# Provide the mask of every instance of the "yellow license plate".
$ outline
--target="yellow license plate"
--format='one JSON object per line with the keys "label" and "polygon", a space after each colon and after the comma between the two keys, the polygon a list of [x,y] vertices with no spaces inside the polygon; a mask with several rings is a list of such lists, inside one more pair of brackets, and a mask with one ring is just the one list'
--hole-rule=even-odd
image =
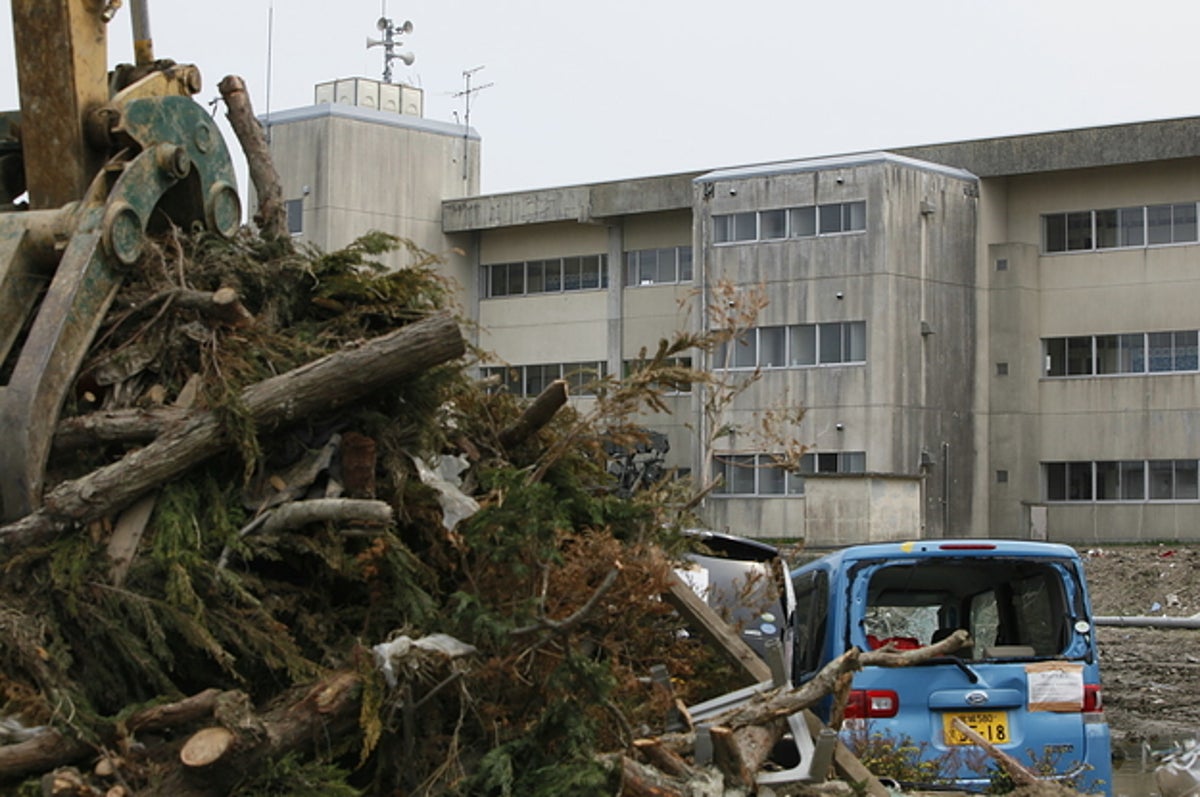
{"label": "yellow license plate", "polygon": [[984,739],[992,744],[1001,745],[1008,743],[1011,739],[1008,721],[1007,712],[951,712],[943,715],[943,728],[945,743],[949,745],[969,745],[973,743],[968,737],[953,727],[953,720],[958,719],[977,733]]}

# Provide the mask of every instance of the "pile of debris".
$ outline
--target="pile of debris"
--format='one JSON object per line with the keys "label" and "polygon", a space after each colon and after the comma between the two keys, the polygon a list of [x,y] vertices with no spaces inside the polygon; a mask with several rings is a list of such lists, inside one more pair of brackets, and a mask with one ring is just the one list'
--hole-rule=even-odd
{"label": "pile of debris", "polygon": [[[659,733],[674,709],[746,683],[748,677],[705,642],[683,633],[685,618],[661,597],[677,587],[678,528],[689,499],[680,483],[657,483],[623,498],[607,469],[606,447],[630,445],[637,435],[619,419],[655,402],[653,377],[602,384],[596,416],[581,417],[566,405],[561,382],[528,407],[470,377],[464,339],[434,258],[414,250],[411,267],[387,273],[373,259],[399,242],[376,233],[337,253],[293,252],[245,233],[233,239],[173,232],[148,246],[101,326],[58,424],[41,507],[0,528],[0,781],[20,793],[56,795],[479,794],[639,793],[632,773],[650,759],[603,755]],[[647,370],[668,369],[681,340],[647,358]],[[664,689],[648,676],[657,665],[671,673],[674,689]],[[753,783],[744,763],[735,775]]]}

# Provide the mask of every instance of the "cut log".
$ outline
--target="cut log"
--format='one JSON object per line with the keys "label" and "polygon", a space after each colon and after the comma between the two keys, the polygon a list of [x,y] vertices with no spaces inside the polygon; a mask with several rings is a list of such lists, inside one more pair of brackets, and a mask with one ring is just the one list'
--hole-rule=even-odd
{"label": "cut log", "polygon": [[734,731],[726,727],[718,727],[710,728],[710,734],[713,746],[713,761],[716,766],[725,776],[727,783],[738,786],[747,787],[753,784],[756,770],[752,768],[743,756],[743,752],[740,746],[734,738]]}
{"label": "cut log", "polygon": [[879,649],[861,653],[860,660],[863,666],[903,667],[950,655],[971,643],[969,634],[966,630],[960,629],[939,642],[912,650],[896,650],[889,645]]}
{"label": "cut log", "polygon": [[361,680],[357,673],[343,671],[334,673],[315,683],[292,691],[279,700],[253,723],[261,732],[244,732],[238,729],[221,729],[230,734],[229,745],[217,744],[213,750],[219,750],[217,766],[181,766],[167,773],[156,793],[182,797],[216,797],[227,794],[235,784],[249,775],[260,771],[268,762],[289,753],[305,756],[326,748],[330,739],[342,739],[359,732],[358,722],[361,703]]}
{"label": "cut log", "polygon": [[618,793],[619,797],[683,797],[695,793],[689,790],[684,782],[669,776],[652,767],[641,763],[627,756],[615,756],[615,761],[610,761],[610,765],[620,766],[621,778],[621,785]]}
{"label": "cut log", "polygon": [[[461,356],[465,349],[464,339],[452,315],[440,313],[368,342],[359,347],[340,351],[244,389],[240,397],[240,405],[261,432],[322,412],[327,413],[423,371]],[[82,478],[58,485],[44,497],[43,506],[24,518],[0,527],[0,554],[10,547],[46,541],[71,526],[106,516],[127,506],[147,491],[183,474],[187,469],[230,447],[231,441],[217,413],[199,411],[160,435],[154,442]]]}
{"label": "cut log", "polygon": [[242,303],[236,290],[230,287],[222,287],[212,293],[192,290],[179,290],[172,295],[177,306],[198,311],[208,320],[232,328],[242,328],[252,325],[255,321],[254,317]]}
{"label": "cut log", "polygon": [[189,724],[211,715],[214,711],[223,695],[234,694],[211,688],[179,701],[155,706],[135,712],[124,724],[126,729],[131,732],[147,730],[160,730],[174,728]]}
{"label": "cut log", "polygon": [[657,769],[672,777],[687,779],[692,775],[693,769],[683,758],[662,744],[661,739],[643,738],[634,741],[633,746],[636,751],[645,758],[648,763]]}
{"label": "cut log", "polygon": [[254,218],[263,238],[285,243],[290,247],[290,239],[280,177],[271,157],[270,150],[261,126],[254,114],[249,96],[243,78],[230,74],[220,81],[218,88],[227,106],[227,117],[246,157],[248,170],[258,198],[259,206]]}
{"label": "cut log", "polygon": [[13,779],[43,772],[88,757],[95,752],[91,746],[72,738],[67,737],[56,730],[49,730],[23,742],[9,745],[0,745],[0,780]]}
{"label": "cut log", "polygon": [[272,511],[262,527],[263,533],[273,533],[300,528],[311,523],[332,522],[342,524],[362,523],[377,526],[385,526],[392,521],[392,507],[384,501],[341,498],[331,498],[295,502],[282,505]]}
{"label": "cut log", "polygon": [[[0,780],[7,780],[54,769],[94,755],[96,751],[92,746],[66,736],[54,729],[49,729],[19,744],[0,745]],[[102,735],[104,744],[114,744],[125,732],[157,731],[175,728],[195,722],[212,714],[220,698],[224,695],[237,694],[214,689],[209,689],[174,703],[159,705],[137,711],[122,724]]]}
{"label": "cut log", "polygon": [[188,410],[178,407],[156,407],[100,411],[61,420],[56,428],[52,450],[54,455],[104,444],[140,444],[150,442],[166,429],[187,419],[189,414]]}
{"label": "cut log", "polygon": [[864,665],[885,666],[905,666],[947,655],[962,647],[970,638],[966,631],[960,630],[940,642],[919,649],[899,652],[884,649],[863,653],[857,648],[852,648],[822,668],[815,677],[796,689],[779,688],[762,693],[746,703],[712,718],[710,722],[735,728],[751,725],[760,725],[771,720],[785,717],[809,707],[826,695],[834,691],[841,676],[859,669]]}
{"label": "cut log", "polygon": [[500,432],[498,440],[503,448],[510,449],[520,444],[546,425],[566,402],[568,397],[567,381],[561,379],[555,380],[536,397],[514,424]]}
{"label": "cut log", "polygon": [[235,736],[231,731],[221,726],[215,726],[202,729],[194,734],[186,741],[179,754],[180,761],[186,766],[193,768],[207,767],[219,761],[234,746]]}

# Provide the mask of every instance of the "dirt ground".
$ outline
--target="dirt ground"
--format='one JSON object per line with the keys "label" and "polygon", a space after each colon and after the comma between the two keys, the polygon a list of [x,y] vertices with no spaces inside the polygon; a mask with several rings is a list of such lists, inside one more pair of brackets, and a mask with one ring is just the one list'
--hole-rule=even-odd
{"label": "dirt ground", "polygon": [[[1175,739],[1200,735],[1200,630],[1170,629],[1163,630],[1100,626],[1097,633],[1100,646],[1104,705],[1115,741],[1133,744],[1147,743],[1150,748],[1166,747]],[[1160,615],[1186,617],[1200,613],[1200,546],[1147,545],[1081,548],[1095,615]]]}
{"label": "dirt ground", "polygon": [[[1104,684],[1104,708],[1116,742],[1138,745],[1145,742],[1151,748],[1168,747],[1175,738],[1200,736],[1200,630],[1099,627],[1096,634],[1100,644],[1100,675]],[[1200,546],[1145,545],[1081,548],[1095,615],[1161,615],[1186,618],[1200,612]]]}

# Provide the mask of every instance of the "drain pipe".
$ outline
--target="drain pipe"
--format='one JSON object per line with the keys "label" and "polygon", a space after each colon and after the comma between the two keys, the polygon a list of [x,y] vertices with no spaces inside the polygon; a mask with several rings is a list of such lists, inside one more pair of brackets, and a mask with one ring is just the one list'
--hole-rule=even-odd
{"label": "drain pipe", "polygon": [[942,448],[943,484],[943,495],[942,500],[943,520],[942,537],[950,536],[950,507],[951,485],[950,452],[950,444],[943,441]]}
{"label": "drain pipe", "polygon": [[1171,628],[1200,629],[1200,616],[1177,617],[1155,616],[1094,616],[1093,621],[1094,625],[1099,626],[1156,628]]}

